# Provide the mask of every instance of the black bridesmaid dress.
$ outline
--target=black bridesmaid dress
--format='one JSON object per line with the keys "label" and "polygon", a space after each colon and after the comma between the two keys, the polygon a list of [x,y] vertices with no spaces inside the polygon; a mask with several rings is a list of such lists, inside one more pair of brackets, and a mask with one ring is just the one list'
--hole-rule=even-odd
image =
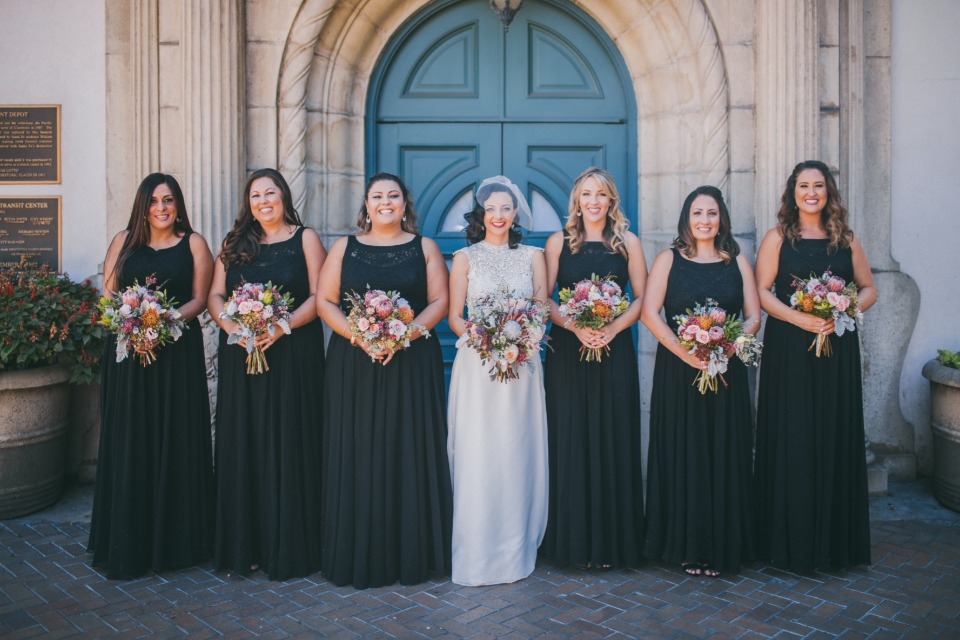
{"label": "black bridesmaid dress", "polygon": [[[738,573],[742,563],[753,560],[754,546],[751,477],[752,449],[752,416],[746,368],[739,358],[731,357],[724,377],[728,386],[719,383],[718,391],[701,394],[694,382],[697,372],[661,344],[657,351],[651,397],[648,472],[646,555],[650,558],[673,563],[707,563],[720,572]],[[743,303],[743,281],[737,262],[698,263],[684,258],[675,247],[664,303],[666,322],[675,330],[674,317],[711,297],[731,316],[740,316]]]}
{"label": "black bridesmaid dress", "polygon": [[[869,508],[866,469],[859,331],[829,336],[833,355],[818,357],[808,348],[816,336],[792,324],[768,317],[764,338],[764,352],[760,375],[757,422],[756,481],[757,493],[757,527],[760,557],[778,568],[807,573],[819,569],[835,570],[870,563]],[[851,249],[847,248],[829,254],[826,239],[800,239],[795,246],[785,239],[780,249],[775,291],[778,299],[789,305],[793,277],[807,278],[829,270],[849,282],[854,279]]]}
{"label": "black bridesmaid dress", "polygon": [[[324,368],[323,330],[318,318],[282,337],[264,353],[270,370],[261,374],[246,374],[246,351],[238,345],[227,345],[227,334],[220,330],[216,446],[217,500],[214,568],[247,574],[255,564],[273,581],[305,576],[320,569],[320,512],[322,388]],[[226,272],[227,297],[240,282],[271,282],[292,295],[294,309],[310,296],[307,264],[302,250],[302,227],[288,240],[271,244],[261,244],[252,264],[230,266]]]}
{"label": "black bridesmaid dress", "polygon": [[[544,367],[549,443],[549,512],[547,528],[539,555],[561,565],[637,567],[641,564],[644,532],[639,383],[636,349],[631,330],[621,331],[610,344],[610,352],[602,355],[601,362],[581,360],[581,343],[574,333],[560,326],[553,325]],[[576,254],[572,254],[565,239],[560,256],[557,281],[560,288],[571,287],[595,274],[602,277],[611,276],[625,292],[629,289],[628,261],[620,253],[611,253],[602,242],[586,242]]]}
{"label": "black bridesmaid dress", "polygon": [[[327,377],[325,388],[322,572],[335,584],[363,588],[424,582],[433,574],[449,574],[451,557],[452,495],[446,448],[446,410],[443,364],[438,338],[417,338],[408,349],[397,352],[386,366],[372,361],[366,353],[335,333],[330,339],[327,368],[338,373]],[[349,236],[341,271],[341,293],[364,294],[369,288],[400,292],[418,315],[427,305],[427,273],[420,235],[397,246],[370,246]],[[343,301],[340,307],[349,314],[350,303]]]}
{"label": "black bridesmaid dress", "polygon": [[[209,559],[212,539],[213,487],[210,418],[202,333],[198,320],[189,322],[180,339],[156,350],[157,360],[144,368],[133,354],[117,364],[114,336],[107,340],[102,357],[100,446],[89,544],[94,566],[104,567],[109,578],[132,578],[147,573],[195,565]],[[175,246],[157,251],[147,246],[135,250],[127,259],[116,279],[121,290],[133,284],[134,278],[142,286],[152,274],[157,280],[155,287],[162,288],[180,305],[192,298],[194,264],[188,233]]]}

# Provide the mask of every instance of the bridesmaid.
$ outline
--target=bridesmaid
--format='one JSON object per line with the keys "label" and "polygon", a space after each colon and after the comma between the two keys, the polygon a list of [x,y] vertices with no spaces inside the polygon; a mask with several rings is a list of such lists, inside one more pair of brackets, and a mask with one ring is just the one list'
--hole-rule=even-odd
{"label": "bridesmaid", "polygon": [[[743,330],[752,334],[759,328],[760,306],[753,273],[732,234],[729,214],[719,188],[701,185],[684,200],[673,247],[660,253],[652,266],[642,307],[641,320],[658,341],[650,405],[650,439],[648,455],[646,556],[650,558],[679,564],[687,575],[717,577],[721,571],[738,573],[742,562],[752,559],[753,545],[751,500],[752,410],[745,364],[731,354],[724,384],[719,384],[717,392],[700,393],[693,380],[707,366],[680,345],[673,317],[710,298],[734,318],[743,312]],[[664,309],[667,321],[659,313]]]}
{"label": "bridesmaid", "polygon": [[414,332],[409,349],[373,354],[367,341],[352,343],[346,316],[351,310],[343,295],[354,292],[362,296],[369,288],[398,292],[413,306],[414,322],[430,330],[447,314],[447,266],[436,243],[417,234],[415,209],[406,185],[396,176],[380,172],[369,179],[357,222],[360,233],[336,241],[322,270],[317,302],[318,312],[334,333],[330,340],[327,367],[338,374],[327,377],[324,389],[324,477],[322,505],[323,534],[322,571],[334,584],[362,588],[425,582],[432,573],[449,574],[452,497],[446,453],[446,413],[443,364],[439,341]]}
{"label": "bridesmaid", "polygon": [[[767,232],[757,254],[757,275],[762,307],[768,313],[759,386],[756,454],[757,526],[761,557],[776,567],[804,573],[822,569],[836,570],[870,563],[870,548],[859,331],[834,336],[834,323],[790,308],[793,276],[804,278],[827,271],[859,286],[859,308],[864,311],[876,303],[877,293],[868,260],[860,243],[848,225],[848,215],[828,167],[820,161],[807,161],[797,164],[785,185],[778,213],[778,225]],[[833,355],[818,357],[808,347],[818,334],[829,335]]]}
{"label": "bridesmaid", "polygon": [[142,286],[150,275],[177,303],[186,328],[180,339],[157,350],[157,360],[145,368],[132,355],[116,363],[114,336],[107,341],[102,358],[100,447],[88,550],[93,552],[93,566],[105,567],[109,578],[134,578],[151,570],[155,572],[198,564],[209,557],[212,538],[213,478],[209,406],[202,334],[197,317],[205,308],[214,263],[206,241],[191,228],[180,186],[173,176],[153,172],[139,186],[126,229],[114,237],[104,262],[104,294],[111,295],[132,285],[135,279]]}
{"label": "bridesmaid", "polygon": [[[322,388],[324,364],[322,327],[316,312],[315,290],[325,251],[317,232],[304,226],[292,203],[291,191],[281,174],[273,169],[261,169],[252,173],[243,190],[241,210],[231,231],[226,236],[216,263],[208,305],[220,328],[216,458],[217,496],[214,568],[244,574],[261,568],[272,581],[308,575],[320,569],[320,477],[322,401],[318,390]],[[277,328],[272,337],[266,334],[255,340],[264,351],[270,370],[260,374],[247,374],[245,342],[229,346],[226,336],[238,328],[235,322],[218,317],[231,293],[241,282],[264,283],[270,281],[292,295],[295,307],[289,320],[290,336]]]}
{"label": "bridesmaid", "polygon": [[[560,315],[558,303],[551,301],[551,349],[547,353],[544,369],[549,437],[549,515],[547,532],[539,554],[561,565],[605,569],[615,566],[636,567],[641,563],[644,525],[643,510],[639,384],[636,349],[630,329],[639,319],[647,271],[639,237],[627,230],[628,223],[622,211],[616,186],[608,172],[591,166],[577,177],[569,198],[569,216],[564,230],[551,235],[546,244],[547,290],[552,292],[555,286],[571,287],[593,275],[612,276],[625,292],[632,290],[633,301],[624,313],[600,330],[580,329]],[[598,363],[581,359],[580,348],[610,348]]]}

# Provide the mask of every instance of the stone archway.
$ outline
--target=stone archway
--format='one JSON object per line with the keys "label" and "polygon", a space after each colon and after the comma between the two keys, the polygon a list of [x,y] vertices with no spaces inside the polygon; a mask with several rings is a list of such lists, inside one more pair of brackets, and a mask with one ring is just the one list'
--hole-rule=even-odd
{"label": "stone archway", "polygon": [[[727,78],[716,31],[702,0],[654,2],[647,0],[600,0],[574,3],[593,18],[616,44],[628,67],[638,107],[638,193],[641,208],[646,211],[642,231],[668,230],[674,223],[676,208],[687,190],[706,181],[725,188],[730,170]],[[303,0],[289,32],[281,65],[277,96],[278,165],[291,184],[298,207],[317,222],[324,234],[338,235],[349,231],[364,177],[364,118],[369,78],[391,35],[405,20],[429,3],[425,0],[357,0],[350,2],[327,0]]]}

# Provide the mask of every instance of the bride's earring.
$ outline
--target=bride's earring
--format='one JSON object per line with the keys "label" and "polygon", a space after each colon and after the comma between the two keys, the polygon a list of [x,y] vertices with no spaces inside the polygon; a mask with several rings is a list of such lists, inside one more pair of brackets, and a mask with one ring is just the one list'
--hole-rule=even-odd
{"label": "bride's earring", "polygon": [[366,218],[366,224],[370,224],[371,223],[371,219],[369,215]]}
{"label": "bride's earring", "polygon": [[402,217],[402,222],[405,222],[407,220],[407,216],[404,214]]}

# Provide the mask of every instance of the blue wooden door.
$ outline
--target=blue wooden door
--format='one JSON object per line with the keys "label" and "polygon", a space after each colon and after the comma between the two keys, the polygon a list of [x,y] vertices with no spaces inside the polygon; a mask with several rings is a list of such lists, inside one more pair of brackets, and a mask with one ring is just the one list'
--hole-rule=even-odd
{"label": "blue wooden door", "polygon": [[[589,165],[609,169],[620,188],[625,210],[635,226],[636,143],[635,114],[629,80],[616,48],[590,18],[568,3],[555,0],[527,0],[506,34],[486,0],[440,1],[429,6],[396,34],[379,61],[371,82],[368,118],[368,172],[389,171],[400,175],[412,189],[423,235],[434,238],[447,256],[465,245],[463,214],[473,207],[472,193],[483,178],[505,174],[525,192],[534,214],[534,229],[525,231],[525,242],[540,245],[565,223],[570,189],[576,176]],[[448,360],[453,357],[453,336],[445,326],[437,328]]]}

